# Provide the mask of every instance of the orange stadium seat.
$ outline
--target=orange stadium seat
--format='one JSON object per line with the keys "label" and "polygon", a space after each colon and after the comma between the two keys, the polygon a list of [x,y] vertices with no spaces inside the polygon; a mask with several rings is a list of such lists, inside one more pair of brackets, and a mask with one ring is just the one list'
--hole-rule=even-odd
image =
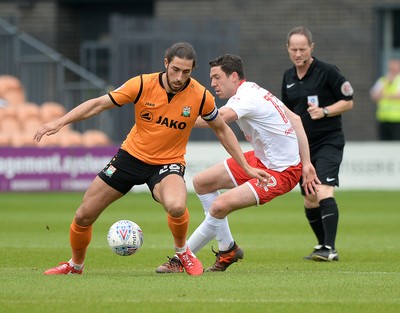
{"label": "orange stadium seat", "polygon": [[12,134],[19,133],[22,129],[21,125],[17,117],[10,115],[12,116],[5,116],[1,119],[0,124],[0,131],[3,133],[8,133]]}
{"label": "orange stadium seat", "polygon": [[83,146],[87,147],[106,146],[110,145],[111,144],[111,140],[109,138],[107,134],[100,130],[96,130],[92,129],[93,130],[88,130],[83,133]]}
{"label": "orange stadium seat", "polygon": [[40,112],[43,123],[47,123],[62,116],[66,113],[66,111],[65,107],[61,104],[57,102],[53,102],[49,101],[50,102],[45,102],[41,104],[40,108]]}
{"label": "orange stadium seat", "polygon": [[26,102],[25,95],[25,91],[23,86],[19,79],[13,76],[9,75],[0,75],[0,98],[4,100],[7,105],[21,105]]}
{"label": "orange stadium seat", "polygon": [[65,147],[82,146],[83,144],[83,137],[81,133],[77,131],[73,130],[68,130],[63,132],[59,133],[59,144],[61,147]]}

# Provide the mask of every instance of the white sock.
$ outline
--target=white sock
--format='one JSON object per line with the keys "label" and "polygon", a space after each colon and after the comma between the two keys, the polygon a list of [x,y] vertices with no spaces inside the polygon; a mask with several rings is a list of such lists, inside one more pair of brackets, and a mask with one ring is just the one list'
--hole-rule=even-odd
{"label": "white sock", "polygon": [[221,226],[217,227],[216,234],[216,239],[218,242],[218,247],[219,251],[226,251],[230,249],[233,245],[234,241],[233,237],[231,233],[227,217],[225,217],[225,218],[220,221],[222,221]]}
{"label": "white sock", "polygon": [[75,270],[81,270],[83,268],[84,264],[76,264],[73,262],[72,261],[72,257],[68,262],[72,268],[73,267]]}
{"label": "white sock", "polygon": [[207,214],[209,210],[209,209],[214,201],[220,194],[219,190],[211,193],[201,195],[197,194],[197,195],[199,199],[202,204],[205,214]]}
{"label": "white sock", "polygon": [[[223,222],[220,226],[216,228],[216,237],[215,237],[218,242],[218,249],[221,251],[227,251],[232,246],[234,241],[230,229],[227,216],[225,217]],[[202,204],[204,210],[206,215],[208,213],[209,209],[216,198],[220,195],[220,191],[217,191],[201,195],[197,194],[198,197]],[[202,244],[200,248],[198,248],[201,243],[195,244],[193,241],[193,247],[199,250],[208,242]],[[189,246],[192,250],[192,246],[190,243]]]}
{"label": "white sock", "polygon": [[175,247],[175,251],[177,254],[181,254],[185,252],[187,249],[187,245],[188,247],[187,243],[183,246],[185,247]]}
{"label": "white sock", "polygon": [[216,219],[207,213],[205,219],[197,228],[190,237],[188,241],[189,248],[196,254],[196,253],[216,236],[216,231],[221,220],[220,219]]}

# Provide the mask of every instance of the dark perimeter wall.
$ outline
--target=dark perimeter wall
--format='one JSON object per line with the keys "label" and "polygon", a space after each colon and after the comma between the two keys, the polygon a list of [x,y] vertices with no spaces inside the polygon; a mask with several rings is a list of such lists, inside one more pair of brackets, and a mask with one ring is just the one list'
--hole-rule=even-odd
{"label": "dark perimeter wall", "polygon": [[[335,1],[287,0],[279,1],[257,0],[208,0],[198,1],[177,0],[173,1],[165,0],[144,1],[102,0],[95,1],[83,0],[33,0],[15,1],[1,0],[0,5],[0,17],[13,22],[23,31],[27,32],[75,61],[79,62],[79,45],[82,40],[104,40],[107,36],[107,15],[113,12],[129,14],[138,16],[143,15],[166,18],[213,19],[217,18],[228,23],[239,24],[239,30],[236,36],[240,54],[244,60],[248,80],[255,81],[280,97],[280,86],[283,72],[291,65],[286,50],[286,35],[291,28],[301,25],[308,27],[313,33],[315,45],[314,55],[324,61],[336,64],[352,84],[355,91],[355,106],[353,110],[344,114],[343,120],[347,140],[376,140],[375,105],[371,101],[368,93],[380,70],[379,48],[380,36],[377,15],[377,7],[386,4],[398,5],[398,1],[352,0]],[[208,66],[208,60],[200,60],[199,66]]]}

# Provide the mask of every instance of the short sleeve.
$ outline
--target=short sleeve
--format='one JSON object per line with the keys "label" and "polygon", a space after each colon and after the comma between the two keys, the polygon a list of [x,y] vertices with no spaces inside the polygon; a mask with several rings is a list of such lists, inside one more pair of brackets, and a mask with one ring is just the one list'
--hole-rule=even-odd
{"label": "short sleeve", "polygon": [[111,98],[116,105],[121,106],[128,103],[133,103],[137,97],[140,92],[142,83],[141,77],[140,76],[136,76],[125,82],[123,85],[116,89],[110,92],[109,94]]}

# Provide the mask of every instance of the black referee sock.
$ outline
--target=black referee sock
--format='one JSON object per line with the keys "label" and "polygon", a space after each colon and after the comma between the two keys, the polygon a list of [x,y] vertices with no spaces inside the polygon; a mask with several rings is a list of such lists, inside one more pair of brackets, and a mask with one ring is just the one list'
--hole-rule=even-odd
{"label": "black referee sock", "polygon": [[317,238],[319,246],[320,245],[324,245],[325,239],[324,227],[323,226],[321,216],[321,212],[320,207],[311,209],[305,207],[305,214],[314,233]]}
{"label": "black referee sock", "polygon": [[337,232],[339,216],[338,206],[334,198],[330,197],[320,201],[321,217],[325,235],[325,241],[324,245],[329,246],[333,249],[335,249],[335,241]]}

